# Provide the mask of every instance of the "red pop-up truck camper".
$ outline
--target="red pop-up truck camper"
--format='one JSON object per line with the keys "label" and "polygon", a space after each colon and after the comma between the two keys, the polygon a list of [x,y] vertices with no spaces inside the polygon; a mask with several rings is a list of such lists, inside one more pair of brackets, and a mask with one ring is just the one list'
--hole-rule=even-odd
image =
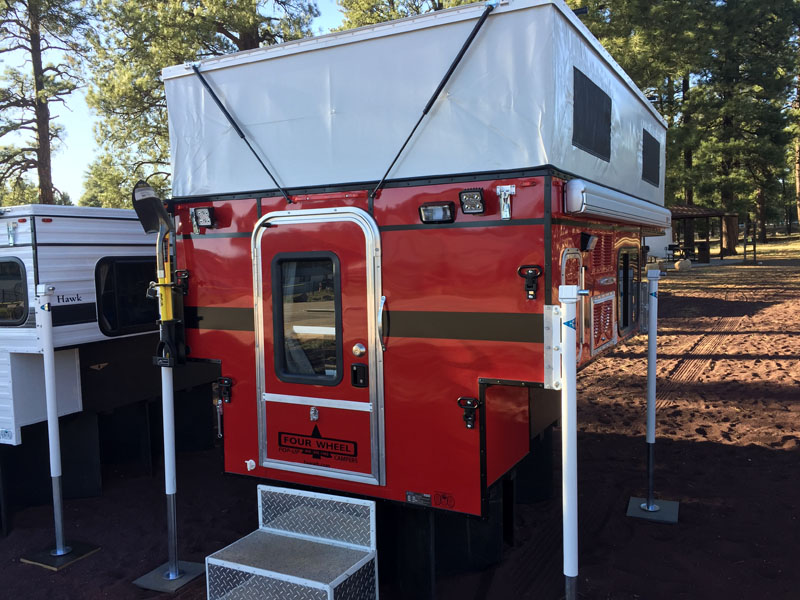
{"label": "red pop-up truck camper", "polygon": [[577,284],[590,292],[578,305],[578,364],[636,333],[639,324],[643,233],[670,226],[669,212],[662,207],[666,124],[638,89],[562,1],[518,0],[500,3],[483,22],[446,84],[434,98],[407,146],[402,146],[443,75],[487,9],[474,5],[164,69],[172,153],[177,268],[189,273],[185,309],[186,342],[190,358],[218,360],[230,387],[223,395],[225,470],[295,485],[487,517],[492,489],[510,477],[530,452],[532,440],[559,418],[551,355],[546,350],[545,306],[556,304],[559,284]]}

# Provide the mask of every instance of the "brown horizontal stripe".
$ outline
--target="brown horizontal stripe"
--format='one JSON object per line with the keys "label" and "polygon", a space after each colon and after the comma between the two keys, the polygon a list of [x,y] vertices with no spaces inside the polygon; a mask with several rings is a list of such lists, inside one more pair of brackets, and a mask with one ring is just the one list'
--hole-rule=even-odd
{"label": "brown horizontal stripe", "polygon": [[187,328],[198,329],[244,331],[254,331],[254,319],[253,308],[206,307],[184,306],[184,323]]}
{"label": "brown horizontal stripe", "polygon": [[541,314],[527,313],[441,312],[421,311],[390,311],[388,315],[387,332],[388,337],[404,337],[517,342],[543,343],[543,318]]}
{"label": "brown horizontal stripe", "polygon": [[[428,311],[394,311],[386,311],[386,322],[385,333],[389,337],[498,341],[533,343],[543,343],[543,318],[541,314],[531,313],[440,312]],[[184,310],[184,320],[187,328],[244,331],[254,331],[253,310],[248,308],[197,307],[187,306]]]}

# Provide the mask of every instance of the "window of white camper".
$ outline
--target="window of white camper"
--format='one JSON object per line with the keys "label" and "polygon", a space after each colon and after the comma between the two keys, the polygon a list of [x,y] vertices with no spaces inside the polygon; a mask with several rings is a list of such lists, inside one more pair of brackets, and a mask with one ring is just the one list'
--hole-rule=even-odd
{"label": "window of white camper", "polygon": [[23,263],[18,259],[14,258],[0,259],[0,326],[15,326],[23,324],[27,320],[28,310],[27,285],[26,273]]}
{"label": "window of white camper", "polygon": [[636,323],[638,318],[640,269],[639,260],[639,249],[635,247],[620,248],[618,259],[618,328],[621,335],[627,333]]}
{"label": "window of white camper", "polygon": [[338,257],[330,252],[310,252],[293,254],[278,254],[272,262],[272,284],[275,366],[277,378],[287,382],[326,385],[337,385],[342,378],[340,269]]}
{"label": "window of white camper", "polygon": [[111,337],[157,330],[158,302],[145,296],[150,282],[156,280],[156,262],[154,257],[105,257],[98,262],[95,271],[98,323],[103,334]]}

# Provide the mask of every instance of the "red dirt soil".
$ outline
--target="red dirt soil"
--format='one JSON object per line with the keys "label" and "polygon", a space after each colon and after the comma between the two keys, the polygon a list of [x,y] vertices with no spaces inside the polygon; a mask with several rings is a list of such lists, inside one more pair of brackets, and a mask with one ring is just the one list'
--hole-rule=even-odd
{"label": "red dirt soil", "polygon": [[[800,599],[800,315],[800,244],[796,241],[777,250],[763,245],[760,265],[729,265],[672,272],[662,281],[659,300],[658,421],[656,452],[656,497],[680,501],[680,523],[671,526],[625,517],[629,497],[645,495],[645,446],[646,336],[640,336],[579,371],[580,597],[594,599]],[[19,562],[19,556],[52,545],[52,510],[46,505],[16,512],[11,534],[0,542],[0,599],[137,599],[169,597],[135,588],[130,582],[166,560],[165,506],[161,476],[144,477],[132,467],[105,472],[103,497],[66,501],[65,518],[67,537],[102,545],[102,551],[57,573]],[[440,578],[440,599],[561,598],[562,594],[559,487],[553,500],[519,508],[516,517],[516,545],[507,547],[502,564],[481,572]],[[197,561],[256,528],[255,480],[223,475],[220,452],[214,451],[178,455],[180,558]],[[205,598],[205,581],[202,577],[173,596],[184,600]]]}

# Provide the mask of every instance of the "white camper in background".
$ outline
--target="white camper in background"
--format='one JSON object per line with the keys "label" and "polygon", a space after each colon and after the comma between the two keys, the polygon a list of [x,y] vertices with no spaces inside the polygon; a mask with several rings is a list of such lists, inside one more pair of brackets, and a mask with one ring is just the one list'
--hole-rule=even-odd
{"label": "white camper in background", "polygon": [[[60,445],[73,468],[65,471],[65,495],[74,497],[101,494],[101,459],[117,460],[116,450],[130,461],[129,443],[147,464],[151,459],[150,429],[158,425],[150,419],[149,401],[158,399],[161,393],[159,370],[152,362],[157,348],[158,302],[145,297],[149,284],[155,280],[155,235],[145,235],[133,210],[49,205],[0,206],[0,473],[0,526],[8,531],[7,507],[48,501],[49,487],[45,478],[43,423],[47,417],[43,355],[45,343],[42,327],[37,327],[37,287],[53,287],[50,299],[55,367],[57,410],[59,417],[79,413],[68,423]],[[198,386],[186,396],[188,429],[186,439],[200,447],[213,437],[213,419],[209,385],[217,377],[217,368],[191,362],[176,370],[176,391]]]}
{"label": "white camper in background", "polygon": [[[94,342],[119,340],[156,331],[157,304],[144,296],[148,283],[155,279],[154,236],[145,236],[132,210],[48,205],[24,205],[0,208],[0,444],[21,444],[21,427],[45,420],[42,345],[36,326],[35,293],[37,283],[54,286],[52,309],[56,358],[59,416],[82,411],[80,346]],[[99,363],[92,366],[98,371],[106,367]]]}

